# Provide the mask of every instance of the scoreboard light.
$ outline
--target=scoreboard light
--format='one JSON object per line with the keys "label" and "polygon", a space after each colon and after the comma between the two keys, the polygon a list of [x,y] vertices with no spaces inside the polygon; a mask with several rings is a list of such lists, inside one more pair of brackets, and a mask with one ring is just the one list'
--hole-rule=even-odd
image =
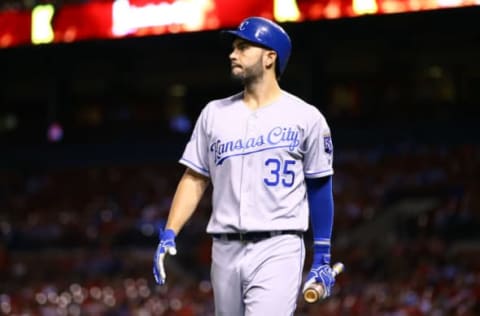
{"label": "scoreboard light", "polygon": [[46,4],[44,5],[38,5],[33,8],[31,16],[31,40],[33,44],[41,44],[52,43],[54,39],[54,33],[51,22],[53,17],[55,13],[55,7],[51,4]]}
{"label": "scoreboard light", "polygon": [[376,1],[374,0],[353,0],[353,10],[356,14],[360,15],[367,14],[374,14],[378,12],[378,6]]}
{"label": "scoreboard light", "polygon": [[294,22],[300,20],[301,14],[296,1],[294,0],[274,0],[274,16],[276,21],[281,22],[285,22],[290,21]]}

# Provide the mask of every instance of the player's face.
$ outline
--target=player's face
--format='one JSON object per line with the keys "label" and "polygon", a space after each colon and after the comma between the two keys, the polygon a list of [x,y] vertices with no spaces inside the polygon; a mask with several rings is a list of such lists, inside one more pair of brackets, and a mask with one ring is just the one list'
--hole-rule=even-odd
{"label": "player's face", "polygon": [[246,83],[254,81],[262,77],[265,70],[264,67],[265,54],[268,50],[241,39],[235,39],[233,43],[233,49],[229,57],[231,64],[231,74],[233,78],[242,82],[242,83]]}

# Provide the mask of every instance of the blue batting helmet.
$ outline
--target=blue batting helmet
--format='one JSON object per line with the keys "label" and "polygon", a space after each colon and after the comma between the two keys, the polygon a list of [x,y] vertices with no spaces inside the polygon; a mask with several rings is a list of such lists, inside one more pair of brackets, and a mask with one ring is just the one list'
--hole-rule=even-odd
{"label": "blue batting helmet", "polygon": [[255,43],[273,50],[277,53],[277,57],[278,75],[281,75],[285,70],[291,51],[291,41],[288,35],[282,27],[272,21],[262,17],[249,17],[241,22],[237,30],[227,30],[226,32],[253,43]]}

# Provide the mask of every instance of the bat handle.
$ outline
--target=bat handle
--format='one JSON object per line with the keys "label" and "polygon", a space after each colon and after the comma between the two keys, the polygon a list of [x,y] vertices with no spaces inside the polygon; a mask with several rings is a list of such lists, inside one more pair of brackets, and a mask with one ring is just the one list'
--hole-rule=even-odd
{"label": "bat handle", "polygon": [[[324,293],[325,290],[323,285],[319,283],[311,283],[305,290],[303,294],[304,298],[304,300],[308,303],[314,303],[321,299],[323,297]],[[332,268],[334,277],[340,273],[344,270],[344,266],[343,264],[339,262],[340,263],[335,263]]]}

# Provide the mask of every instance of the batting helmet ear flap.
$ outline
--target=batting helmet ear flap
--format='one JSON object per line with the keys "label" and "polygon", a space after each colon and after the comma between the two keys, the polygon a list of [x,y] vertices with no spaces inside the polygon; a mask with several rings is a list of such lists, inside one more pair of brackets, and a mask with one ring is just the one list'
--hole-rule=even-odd
{"label": "batting helmet ear flap", "polygon": [[276,69],[277,77],[281,76],[285,70],[291,53],[291,41],[288,35],[282,27],[272,21],[262,17],[251,17],[242,21],[238,28],[235,30],[231,30],[223,31],[222,33],[230,34],[248,41],[265,47],[271,49],[277,53],[277,67]]}

